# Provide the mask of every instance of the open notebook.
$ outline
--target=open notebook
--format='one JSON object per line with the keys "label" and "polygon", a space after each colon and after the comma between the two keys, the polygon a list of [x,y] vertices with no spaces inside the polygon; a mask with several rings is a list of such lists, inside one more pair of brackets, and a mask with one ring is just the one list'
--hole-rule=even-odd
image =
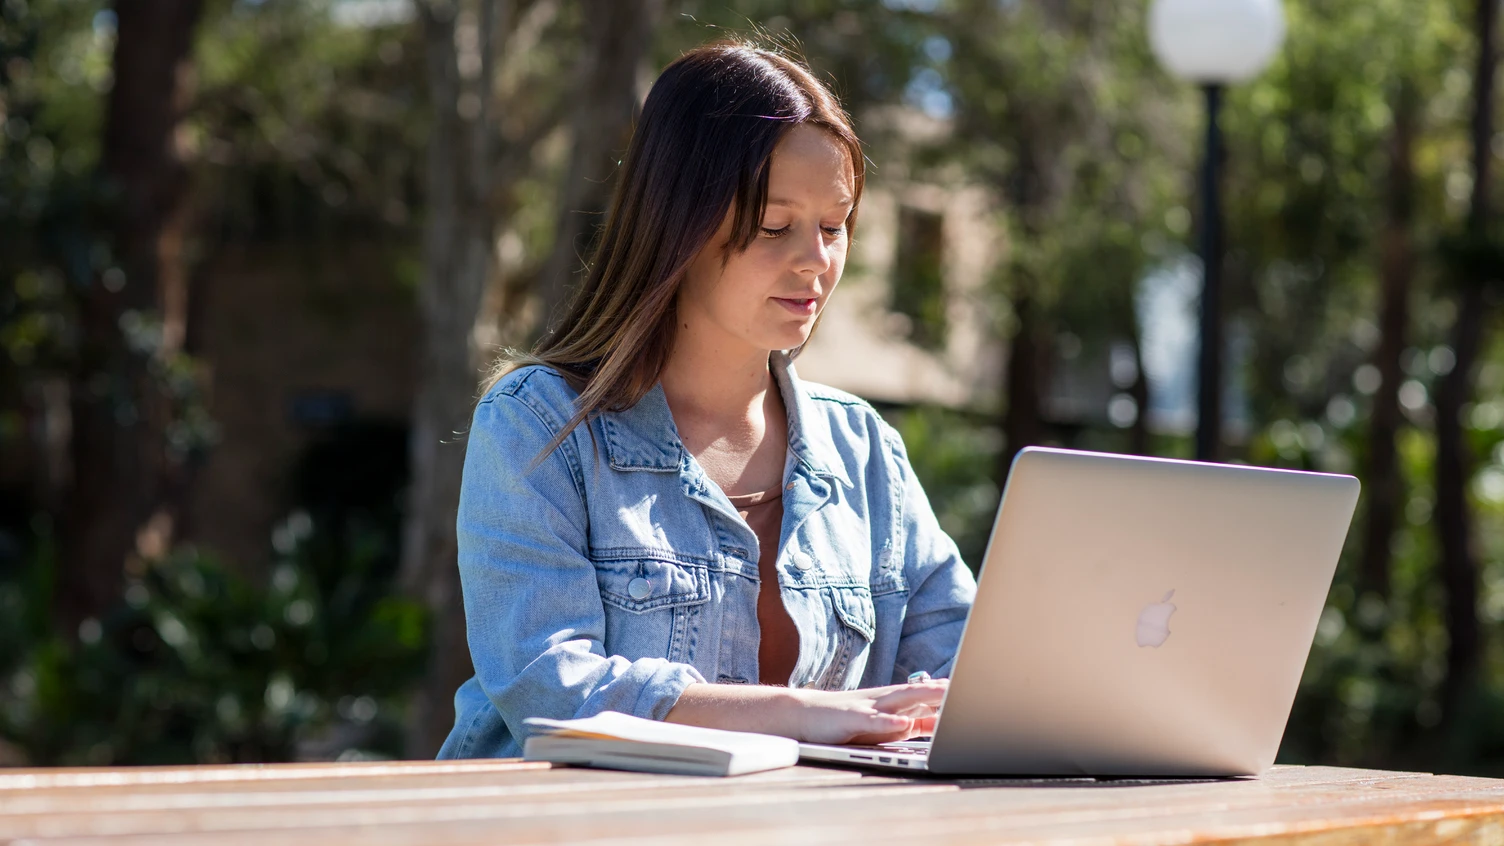
{"label": "open notebook", "polygon": [[712,776],[737,775],[795,765],[799,757],[799,744],[792,739],[770,735],[712,729],[660,722],[608,711],[588,718],[565,720],[529,718],[524,721],[532,732],[524,744],[524,759],[629,771]]}

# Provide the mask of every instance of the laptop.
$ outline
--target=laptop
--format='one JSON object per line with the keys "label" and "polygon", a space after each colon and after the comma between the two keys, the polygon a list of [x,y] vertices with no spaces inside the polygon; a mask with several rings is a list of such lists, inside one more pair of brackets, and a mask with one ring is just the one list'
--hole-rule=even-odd
{"label": "laptop", "polygon": [[1030,447],[1017,455],[1004,492],[933,739],[870,747],[801,744],[802,759],[941,774],[1100,777],[1214,777],[1259,775],[1274,761],[1359,495],[1359,481],[1351,476]]}

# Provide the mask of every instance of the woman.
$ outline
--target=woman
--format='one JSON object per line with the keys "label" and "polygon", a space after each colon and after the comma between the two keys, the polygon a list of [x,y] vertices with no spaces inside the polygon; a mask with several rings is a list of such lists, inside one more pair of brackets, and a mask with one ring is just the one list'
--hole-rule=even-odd
{"label": "woman", "polygon": [[650,719],[778,734],[816,742],[884,742],[929,733],[976,586],[952,542],[939,527],[895,433],[863,400],[798,378],[790,362],[806,343],[842,272],[864,182],[861,147],[837,101],[802,65],[771,51],[727,41],[694,50],[668,66],[651,90],[630,146],[594,263],[559,327],[523,360],[505,360],[477,407],[468,442],[458,521],[459,564],[475,675],[456,693],[457,722],[439,757],[518,755],[527,717],[573,718],[611,709]]}

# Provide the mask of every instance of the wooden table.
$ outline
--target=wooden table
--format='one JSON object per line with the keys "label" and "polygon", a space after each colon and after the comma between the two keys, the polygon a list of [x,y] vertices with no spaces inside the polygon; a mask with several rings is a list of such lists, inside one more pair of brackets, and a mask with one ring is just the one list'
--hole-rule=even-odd
{"label": "wooden table", "polygon": [[724,844],[1022,843],[1119,844],[1221,843],[1384,844],[1437,843],[1504,844],[1504,780],[1318,767],[1278,767],[1260,780],[1120,786],[1040,786],[890,777],[806,766],[725,780],[560,768],[509,760],[118,769],[0,770],[0,844],[151,844],[155,846],[269,844],[432,844],[621,843],[717,846]]}

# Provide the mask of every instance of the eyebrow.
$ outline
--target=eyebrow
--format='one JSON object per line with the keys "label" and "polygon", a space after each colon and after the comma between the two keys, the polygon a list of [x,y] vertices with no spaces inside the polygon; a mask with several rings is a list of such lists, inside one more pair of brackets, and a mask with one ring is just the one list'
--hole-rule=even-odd
{"label": "eyebrow", "polygon": [[[769,198],[766,204],[769,206],[780,206],[792,208],[802,208],[803,204],[795,200],[784,198]],[[849,206],[853,204],[852,198],[848,196],[842,196],[834,205],[838,205]]]}

